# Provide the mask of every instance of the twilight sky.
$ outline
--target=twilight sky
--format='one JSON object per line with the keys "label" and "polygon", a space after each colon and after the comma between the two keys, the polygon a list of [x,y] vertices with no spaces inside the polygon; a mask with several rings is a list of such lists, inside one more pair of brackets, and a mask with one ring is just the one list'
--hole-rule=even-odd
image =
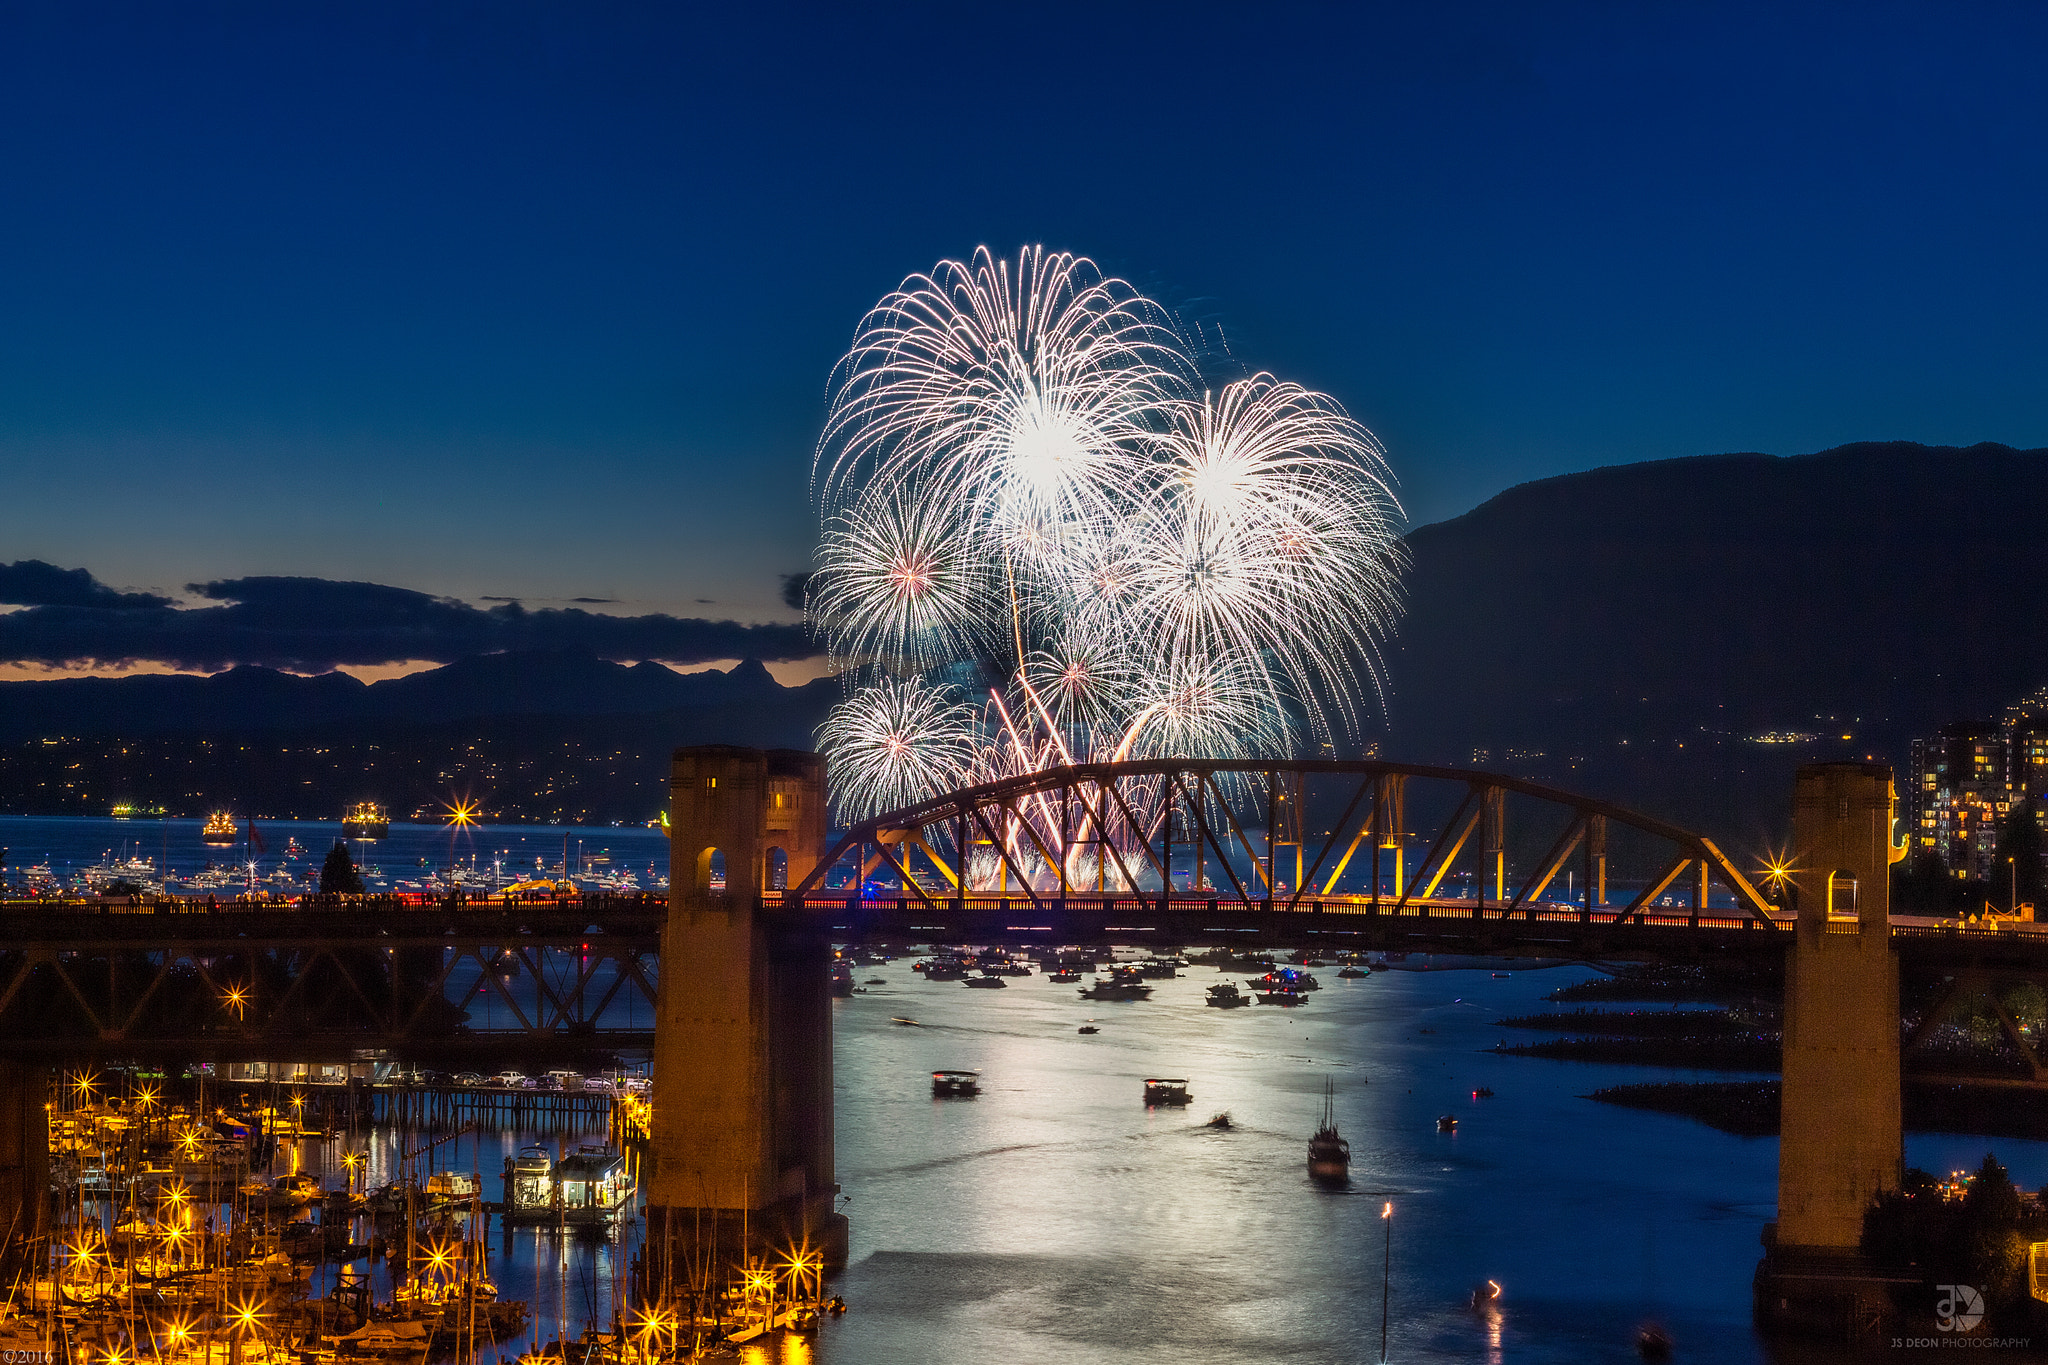
{"label": "twilight sky", "polygon": [[1802,453],[1861,438],[2048,445],[2046,10],[2018,5],[845,6],[306,4],[92,5],[8,5],[0,32],[0,562],[42,560],[122,589],[203,602],[184,585],[273,578],[346,580],[551,608],[788,623],[778,576],[805,567],[812,530],[807,476],[829,368],[869,303],[937,258],[1034,241],[1081,252],[1226,334],[1241,360],[1331,392],[1383,438],[1416,522],[1456,515],[1513,482],[1602,464],[1732,450]]}

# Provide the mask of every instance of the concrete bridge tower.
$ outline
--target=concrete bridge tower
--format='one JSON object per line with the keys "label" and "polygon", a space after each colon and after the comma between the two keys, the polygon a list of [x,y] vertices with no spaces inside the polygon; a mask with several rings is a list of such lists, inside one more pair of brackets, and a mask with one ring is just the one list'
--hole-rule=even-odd
{"label": "concrete bridge tower", "polygon": [[1803,766],[1796,777],[1793,862],[1798,911],[1795,941],[1788,953],[1784,992],[1782,1111],[1778,1214],[1773,1241],[1757,1276],[1758,1315],[1766,1323],[1852,1333],[1884,1294],[1856,1253],[1864,1214],[1878,1194],[1897,1187],[1901,1176],[1902,1140],[1898,961],[1889,941],[1889,872],[1906,850],[1892,843],[1896,798],[1888,765],[1829,762]]}
{"label": "concrete bridge tower", "polygon": [[805,1245],[834,1265],[844,1263],[847,1223],[834,1209],[830,946],[825,929],[777,906],[774,893],[799,883],[824,853],[826,806],[823,760],[810,752],[702,746],[676,750],[672,763],[670,908],[663,934],[654,1062],[653,1128],[647,1179],[648,1218],[643,1295],[652,1300],[722,1276],[746,1255],[782,1257]]}

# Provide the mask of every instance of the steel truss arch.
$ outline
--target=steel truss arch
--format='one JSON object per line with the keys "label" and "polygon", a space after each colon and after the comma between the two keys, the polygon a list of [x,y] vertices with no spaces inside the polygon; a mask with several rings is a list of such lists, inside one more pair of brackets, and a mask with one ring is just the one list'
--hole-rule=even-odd
{"label": "steel truss arch", "polygon": [[[1454,906],[1480,919],[1553,917],[1567,903],[1542,899],[1578,851],[1589,873],[1581,883],[1585,914],[1601,911],[1608,827],[1620,826],[1671,846],[1671,855],[1628,903],[1600,916],[1608,923],[1641,924],[1664,894],[1691,871],[1692,922],[1711,910],[1711,885],[1718,882],[1733,898],[1733,917],[1760,928],[1780,928],[1782,918],[1711,838],[1607,801],[1504,774],[1462,768],[1371,760],[1226,761],[1171,759],[1061,766],[956,791],[854,824],[789,896],[792,901],[830,898],[827,883],[852,855],[864,880],[877,872],[901,882],[903,895],[933,905],[996,896],[1036,905],[1096,898],[1175,900],[1191,895],[1263,910],[1327,909],[1338,903],[1413,913]],[[1397,862],[1396,887],[1385,888],[1377,857],[1382,849],[1406,852],[1405,783],[1411,779],[1462,785],[1463,795],[1409,878]],[[1565,830],[1510,894],[1506,881],[1505,797],[1512,794],[1564,810]],[[1303,783],[1311,777],[1355,780],[1347,802],[1311,857]],[[1476,834],[1495,886],[1490,898],[1480,876],[1477,896],[1447,903],[1434,895]],[[1338,882],[1367,842],[1373,871],[1368,892],[1338,893]],[[1095,860],[1095,889],[1075,887],[1072,864],[1078,847]],[[1182,857],[1194,863],[1187,888],[1174,888],[1176,833]],[[1280,847],[1292,847],[1296,876],[1283,879],[1275,858]],[[996,884],[977,886],[972,856],[978,849],[983,870]],[[923,882],[913,867],[915,851],[931,866]],[[1237,806],[1264,812],[1241,820]]]}

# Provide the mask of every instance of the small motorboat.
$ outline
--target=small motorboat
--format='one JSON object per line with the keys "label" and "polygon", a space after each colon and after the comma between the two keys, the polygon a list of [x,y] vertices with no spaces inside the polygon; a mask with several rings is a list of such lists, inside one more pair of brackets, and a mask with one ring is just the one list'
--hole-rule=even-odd
{"label": "small motorboat", "polygon": [[1494,1096],[1494,1092],[1488,1087],[1481,1087],[1471,1092],[1472,1098],[1479,1099],[1490,1098]]}
{"label": "small motorboat", "polygon": [[1437,1120],[1437,1132],[1442,1133],[1455,1133],[1459,1121],[1455,1116],[1446,1114],[1441,1116]]}
{"label": "small motorboat", "polygon": [[1511,973],[1507,972],[1493,972],[1490,976],[1494,979],[1511,979]]}
{"label": "small motorboat", "polygon": [[875,977],[866,979],[864,984],[869,985],[873,985],[886,984],[886,978]]}
{"label": "small motorboat", "polygon": [[1668,1332],[1658,1323],[1645,1323],[1638,1331],[1636,1341],[1637,1354],[1645,1361],[1665,1361],[1671,1359],[1673,1354],[1673,1342]]}
{"label": "small motorboat", "polygon": [[1206,1122],[1205,1126],[1211,1129],[1220,1130],[1230,1130],[1233,1126],[1230,1114],[1226,1111],[1214,1115]]}
{"label": "small motorboat", "polygon": [[891,1018],[891,1023],[901,1026],[909,1026],[914,1027],[921,1026],[916,1020],[912,1018],[896,1016]]}
{"label": "small motorboat", "polygon": [[988,975],[965,979],[964,984],[967,988],[984,989],[1001,989],[1007,987],[1007,982],[1002,976]]}
{"label": "small motorboat", "polygon": [[1187,1081],[1182,1078],[1145,1078],[1144,1083],[1144,1102],[1147,1107],[1164,1106],[1184,1106],[1191,1103],[1192,1097],[1187,1089]]}
{"label": "small motorboat", "polygon": [[1208,987],[1205,1004],[1212,1007],[1229,1008],[1252,1005],[1252,997],[1241,991],[1235,982],[1225,982]]}
{"label": "small motorboat", "polygon": [[1370,969],[1356,965],[1346,965],[1338,971],[1337,976],[1341,979],[1358,979],[1367,977],[1371,974]]}
{"label": "small motorboat", "polygon": [[932,1073],[932,1094],[934,1098],[971,1098],[979,1095],[978,1072],[970,1070],[940,1070]]}
{"label": "small motorboat", "polygon": [[1089,1025],[1083,1025],[1078,1028],[1077,1033],[1084,1035],[1092,1035],[1096,1034],[1100,1031],[1098,1027],[1091,1024]]}
{"label": "small motorboat", "polygon": [[1081,971],[1070,967],[1062,967],[1057,970],[1047,973],[1047,979],[1054,982],[1067,983],[1076,982],[1081,979]]}
{"label": "small motorboat", "polygon": [[1257,1000],[1262,1004],[1296,1007],[1304,1003],[1305,997],[1301,991],[1286,987],[1257,992]]}

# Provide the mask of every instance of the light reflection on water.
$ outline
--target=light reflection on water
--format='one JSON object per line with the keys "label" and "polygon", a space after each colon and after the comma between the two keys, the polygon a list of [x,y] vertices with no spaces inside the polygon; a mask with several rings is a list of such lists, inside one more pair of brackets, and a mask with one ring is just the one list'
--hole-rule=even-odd
{"label": "light reflection on water", "polygon": [[[1395,1201],[1389,1335],[1393,1360],[1633,1361],[1636,1328],[1652,1319],[1668,1327],[1684,1360],[1772,1361],[1750,1328],[1750,1281],[1775,1201],[1776,1141],[1730,1137],[1684,1119],[1600,1105],[1579,1097],[1605,1085],[1701,1075],[1496,1056],[1494,1019],[1544,1008],[1540,997],[1586,971],[1386,973],[1351,982],[1322,971],[1323,988],[1300,1010],[1204,1008],[1209,967],[1160,983],[1150,1002],[1096,1003],[1036,976],[995,992],[924,981],[901,962],[856,974],[889,982],[837,1004],[838,1168],[852,1224],[852,1265],[835,1285],[850,1311],[820,1328],[822,1365],[973,1360],[1354,1362],[1379,1358],[1384,1197]],[[1913,1137],[1907,1159],[1940,1170],[1973,1163],[1992,1146],[2029,1188],[2048,1178],[2048,1147],[2005,1140]],[[1305,1156],[1326,1076],[1336,1080],[1339,1123],[1353,1146],[1351,1193],[1321,1192],[1306,1179]],[[1140,1083],[1146,1075],[1188,1076],[1196,1102],[1184,1111],[1144,1109]],[[983,1070],[979,1100],[931,1101],[928,1074],[945,1066]],[[1474,1311],[1470,1295],[1490,1278],[1504,1286],[1495,1312]],[[1203,1125],[1222,1109],[1234,1119],[1227,1133]],[[1454,1136],[1435,1131],[1442,1113],[1460,1117]]]}
{"label": "light reflection on water", "polygon": [[[505,1226],[501,1218],[489,1219],[489,1265],[501,1298],[524,1300],[530,1305],[529,1330],[523,1340],[499,1342],[499,1354],[509,1362],[528,1346],[578,1334],[588,1322],[608,1331],[617,1316],[627,1316],[628,1269],[639,1245],[640,1225],[634,1222],[605,1232]],[[602,1130],[581,1136],[506,1132],[466,1133],[435,1146],[430,1157],[416,1156],[411,1166],[423,1184],[433,1169],[479,1174],[485,1199],[500,1200],[503,1160],[529,1141],[543,1142],[553,1151],[606,1140]],[[418,1151],[446,1133],[401,1135],[386,1126],[334,1142],[303,1141],[295,1158],[281,1157],[279,1170],[290,1164],[322,1175],[328,1185],[340,1184],[342,1152],[351,1150],[367,1154],[367,1189],[395,1179],[405,1167],[400,1154]],[[385,1263],[375,1262],[372,1281],[375,1298],[386,1302],[395,1286]],[[337,1268],[329,1266],[317,1278],[312,1292],[320,1294],[333,1284]],[[366,1245],[373,1228],[367,1219],[359,1226],[358,1240]]]}

